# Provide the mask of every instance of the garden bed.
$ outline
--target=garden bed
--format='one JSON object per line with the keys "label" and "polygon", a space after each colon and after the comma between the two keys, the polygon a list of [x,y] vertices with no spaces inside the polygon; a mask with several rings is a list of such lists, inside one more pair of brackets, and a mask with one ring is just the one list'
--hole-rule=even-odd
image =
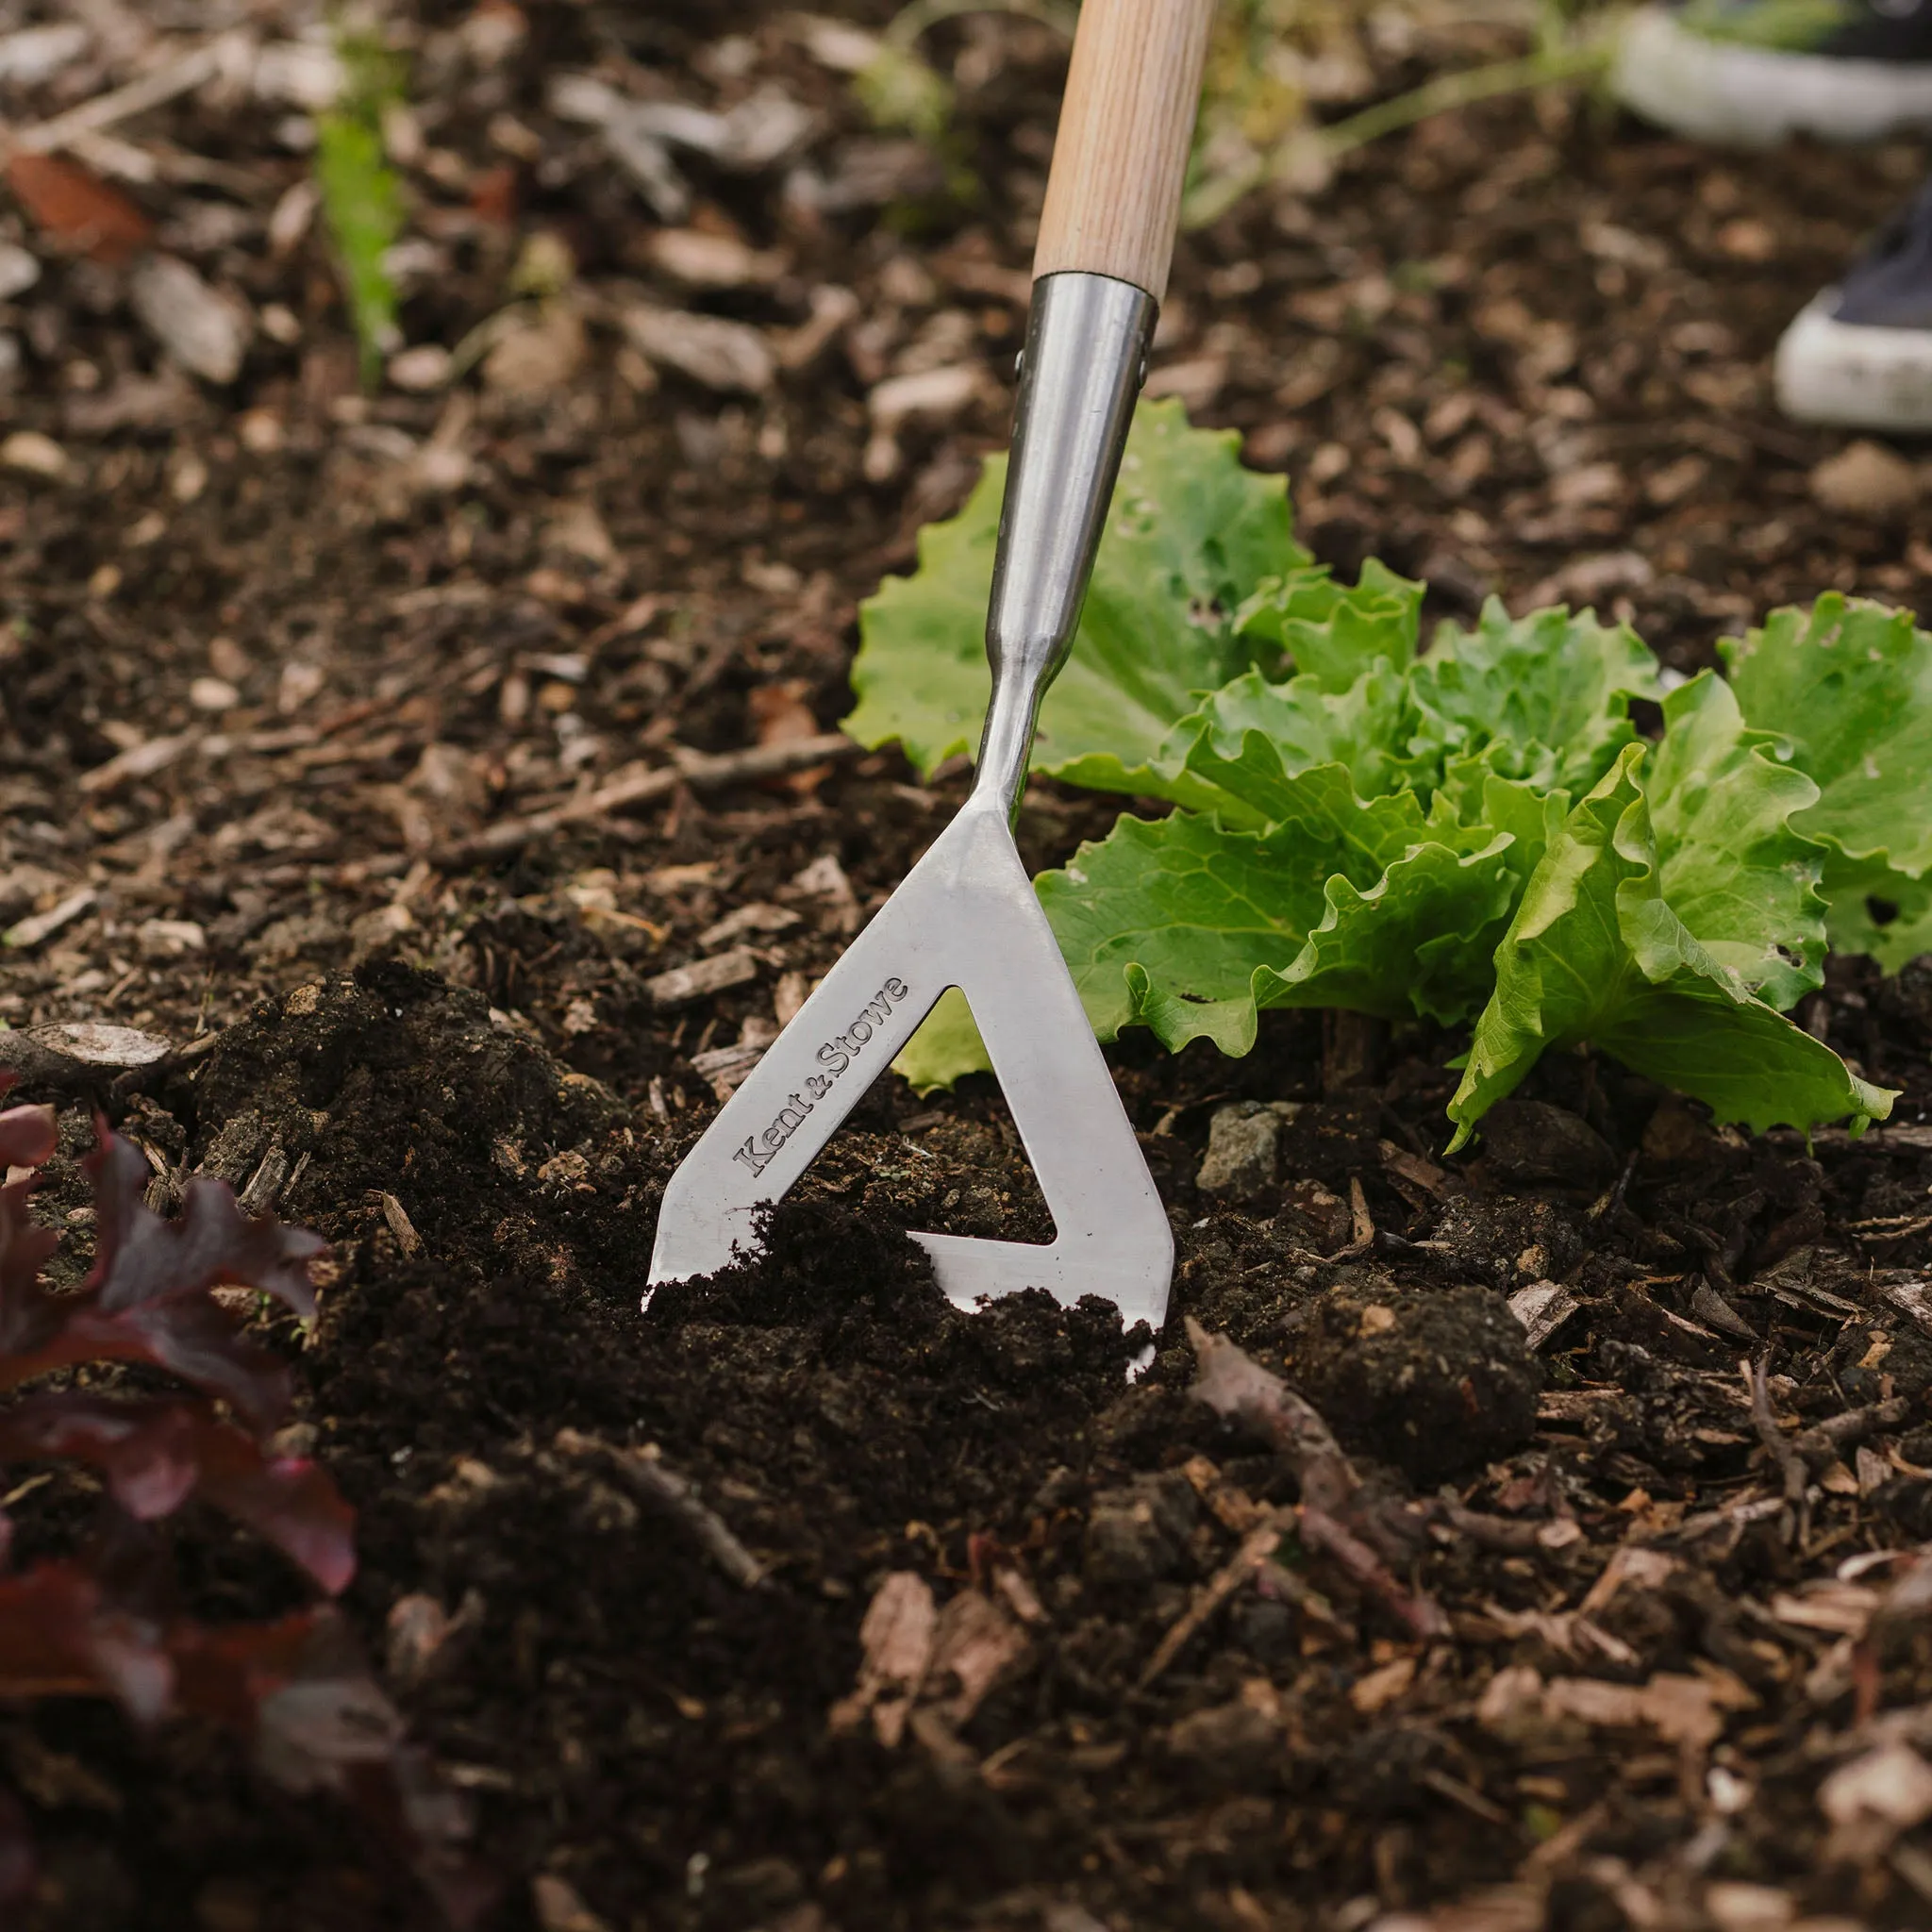
{"label": "garden bed", "polygon": [[[601,1927],[1130,1926],[1784,1927],[1808,1916],[1906,1928],[1932,1916],[1932,1851],[1900,1746],[1932,1742],[1932,1649],[1887,1596],[1932,1532],[1932,974],[1839,961],[1801,1019],[1901,1100],[1870,1135],[1740,1137],[1607,1062],[1552,1055],[1469,1155],[1443,1158],[1458,1036],[1271,1013],[1246,1060],[1128,1038],[1109,1058],[1177,1232],[1174,1314],[1141,1381],[1111,1311],[1024,1297],[971,1319],[943,1305],[904,1227],[1038,1239],[1045,1214],[991,1082],[924,1098],[882,1080],[774,1223],[768,1261],[639,1307],[657,1198],[728,1081],[965,795],[880,752],[754,783],[695,782],[477,857],[477,837],[649,766],[831,730],[849,708],[855,608],[998,447],[1063,53],[1046,28],[989,17],[932,36],[961,91],[952,152],[868,127],[844,75],[778,10],[588,7],[419,9],[409,342],[456,346],[525,288],[456,386],[361,392],[322,235],[285,212],[308,168],[279,131],[291,104],[201,88],[125,128],[168,164],[129,194],[162,249],[248,301],[255,334],[232,384],[173,373],[126,300],[141,261],[72,258],[9,211],[43,273],[0,317],[23,347],[3,428],[42,437],[0,480],[0,1020],[133,1026],[170,1049],[142,1066],[29,1065],[20,1098],[58,1100],[66,1137],[41,1199],[84,1257],[89,1102],[147,1150],[162,1195],[207,1171],[329,1240],[317,1327],[260,1319],[298,1374],[298,1429],[360,1512],[348,1618],[475,1821],[510,1925]],[[1155,381],[1291,479],[1300,537],[1344,571],[1372,552],[1429,581],[1434,616],[1563,599],[1627,618],[1677,671],[1714,663],[1716,636],[1833,587],[1932,609],[1932,558],[1907,513],[1925,470],[1791,426],[1771,410],[1767,357],[1783,323],[1914,182],[1922,152],[1714,157],[1557,98],[1500,100],[1363,150],[1320,195],[1265,194],[1181,243]],[[0,1773],[29,1805],[43,1869],[35,1932],[424,1925],[414,1883],[327,1801],[276,1792],[228,1740],[186,1721],[142,1737],[108,1707],[44,1701],[0,1711]],[[1401,1588],[1441,1612],[1427,1635],[1342,1564],[1251,1541],[1299,1492],[1283,1459],[1196,1401],[1190,1316],[1312,1399],[1387,1509],[1428,1500]],[[755,164],[678,151],[691,208],[660,220],[551,82],[591,69],[636,95],[726,108],[768,87],[810,111],[788,155]],[[980,1615],[978,1665],[857,1705],[868,1605],[897,1574]],[[195,1518],[181,1545],[186,1606],[210,1621],[281,1612],[301,1591],[278,1560]],[[1517,42],[1424,19],[1365,56],[1364,99]],[[1112,821],[1104,800],[1037,784],[1019,825],[1029,863],[1057,864]],[[106,42],[6,104],[26,121],[106,91],[158,56]],[[754,1559],[746,1569],[625,1479],[648,1444]],[[770,359],[719,382],[663,315],[740,323]],[[71,1475],[17,1507],[27,1549],[57,1543],[86,1500]],[[880,386],[939,368],[972,373],[900,411]],[[1246,1155],[1198,1180],[1213,1121]],[[1841,1774],[1878,1761],[1864,1814]]]}

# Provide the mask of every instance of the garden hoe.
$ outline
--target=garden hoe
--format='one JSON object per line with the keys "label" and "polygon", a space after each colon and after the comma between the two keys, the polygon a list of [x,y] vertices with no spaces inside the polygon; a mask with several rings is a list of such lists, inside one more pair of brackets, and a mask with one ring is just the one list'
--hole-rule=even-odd
{"label": "garden hoe", "polygon": [[1070,652],[1114,485],[1167,274],[1214,0],[1089,0],[1082,6],[1042,215],[987,630],[992,682],[973,791],[956,818],[811,995],[677,1170],[664,1195],[651,1267],[652,1285],[716,1273],[757,1246],[756,1212],[792,1186],[949,987],[965,993],[1055,1222],[1056,1239],[1046,1246],[918,1232],[946,1295],[960,1307],[1035,1286],[1067,1304],[1092,1293],[1115,1302],[1126,1322],[1164,1322],[1174,1245],[1162,1204],[1011,835],[1041,699]]}

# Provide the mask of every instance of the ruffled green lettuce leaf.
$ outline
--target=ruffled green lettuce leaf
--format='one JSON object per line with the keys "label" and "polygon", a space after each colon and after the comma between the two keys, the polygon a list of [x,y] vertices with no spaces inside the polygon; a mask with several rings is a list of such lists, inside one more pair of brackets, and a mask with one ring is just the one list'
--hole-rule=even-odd
{"label": "ruffled green lettuce leaf", "polygon": [[[1144,403],[1137,412],[1071,658],[1046,696],[1033,753],[1033,769],[1130,794],[1169,795],[1138,776],[1199,692],[1216,690],[1268,652],[1265,641],[1237,636],[1232,613],[1258,582],[1307,570],[1310,558],[1293,541],[1284,480],[1241,468],[1235,434],[1191,430],[1177,401]],[[861,645],[851,677],[858,701],[843,728],[868,746],[897,740],[925,774],[951,755],[974,752],[990,689],[984,632],[1007,460],[991,457],[961,513],[921,532],[915,575],[887,579],[860,610]]]}
{"label": "ruffled green lettuce leaf", "polygon": [[1627,625],[1601,625],[1590,610],[1576,615],[1557,607],[1514,620],[1491,598],[1473,632],[1444,624],[1409,680],[1417,715],[1414,752],[1430,746],[1447,762],[1476,760],[1487,773],[1579,795],[1596,784],[1635,733],[1628,703],[1659,696],[1657,658]]}
{"label": "ruffled green lettuce leaf", "polygon": [[1870,955],[1886,974],[1896,974],[1910,960],[1932,952],[1932,877],[1913,879],[1880,861],[1850,860],[1833,850],[1825,858],[1823,888],[1829,903],[1825,925],[1831,951]]}
{"label": "ruffled green lettuce leaf", "polygon": [[[1427,813],[1410,791],[1362,801],[1341,765],[1305,771],[1280,787],[1277,821],[1262,832],[1227,826],[1211,815],[1179,811],[1156,823],[1124,815],[1105,841],[1084,844],[1066,867],[1041,874],[1036,889],[1098,1037],[1111,1041],[1127,1024],[1147,1024],[1171,1051],[1198,1037],[1237,1057],[1253,1047],[1259,1011],[1275,1007],[1343,1007],[1393,1018],[1422,1015],[1448,1024],[1470,1016],[1489,993],[1491,955],[1546,836],[1541,805],[1520,800],[1537,837],[1525,849],[1516,836],[1460,824],[1447,812]],[[990,1064],[964,1005],[941,1004],[894,1064],[924,1091]]]}
{"label": "ruffled green lettuce leaf", "polygon": [[1793,828],[1818,801],[1818,789],[1804,774],[1777,761],[1774,737],[1746,728],[1735,694],[1715,674],[1705,673],[1664,698],[1665,732],[1650,758],[1644,782],[1658,849],[1662,896],[1710,956],[1777,1010],[1784,1012],[1823,983],[1825,901],[1818,884],[1826,850]]}
{"label": "ruffled green lettuce leaf", "polygon": [[[1796,822],[1797,829],[1827,844],[1823,881],[1831,942],[1839,950],[1871,952],[1889,972],[1932,945],[1932,632],[1917,629],[1910,613],[1829,592],[1808,612],[1792,608],[1774,612],[1760,630],[1720,643],[1743,717],[1754,728],[1775,735],[1780,755],[1817,784],[1820,797]],[[1883,923],[1874,914],[1874,902],[1895,915]]]}
{"label": "ruffled green lettuce leaf", "polygon": [[1186,773],[1226,824],[1257,828],[1280,822],[1291,810],[1297,779],[1314,768],[1331,765],[1344,773],[1351,788],[1360,798],[1373,799],[1402,790],[1406,780],[1398,752],[1408,714],[1407,685],[1386,659],[1376,659],[1343,691],[1333,691],[1312,674],[1272,684],[1257,671],[1248,672],[1209,695],[1170,735],[1160,753],[1163,768]]}
{"label": "ruffled green lettuce leaf", "polygon": [[992,1072],[991,1061],[964,994],[956,987],[947,990],[891,1066],[921,1095],[954,1086],[958,1079],[970,1074]]}
{"label": "ruffled green lettuce leaf", "polygon": [[1343,1006],[1390,1017],[1465,1018],[1483,1000],[1490,983],[1490,959],[1522,884],[1512,838],[1426,812],[1413,792],[1361,800],[1341,766],[1310,768],[1281,787],[1274,822],[1263,833],[1227,827],[1209,816],[1180,812],[1155,824],[1124,816],[1107,840],[1083,846],[1066,868],[1041,875],[1039,894],[1099,1035],[1111,1039],[1126,1024],[1147,1024],[1170,1049],[1204,1036],[1233,1055],[1250,1049],[1259,1010],[1277,1006]]}
{"label": "ruffled green lettuce leaf", "polygon": [[1364,562],[1356,587],[1339,585],[1325,567],[1313,567],[1262,584],[1236,611],[1236,631],[1244,638],[1264,640],[1291,658],[1295,673],[1314,679],[1320,690],[1345,692],[1379,658],[1399,673],[1406,672],[1416,657],[1420,608],[1425,586],[1399,575],[1373,558]]}
{"label": "ruffled green lettuce leaf", "polygon": [[1632,744],[1573,810],[1532,877],[1495,957],[1496,989],[1477,1023],[1464,1077],[1449,1108],[1459,1147],[1490,1107],[1517,1088],[1546,1049],[1588,1041],[1636,1070],[1707,1103],[1717,1119],[1759,1130],[1781,1123],[1806,1129],[1848,1117],[1857,1126],[1889,1112],[1893,1095],[1856,1076],[1831,1050],[1779,1014],[1694,936],[1664,896],[1664,864],[1641,779],[1644,749]]}
{"label": "ruffled green lettuce leaf", "polygon": [[[1211,920],[1191,927],[1184,919],[1139,932],[1110,932],[1095,911],[1130,912],[1124,893],[1082,905],[1084,920],[1057,922],[1063,945],[1099,941],[1075,960],[1075,980],[1097,1021],[1146,1024],[1171,1051],[1202,1037],[1234,1057],[1253,1048],[1260,1010],[1281,1007],[1337,1007],[1392,1019],[1421,1015],[1445,1022],[1466,1017],[1488,989],[1490,955],[1507,920],[1518,884],[1508,863],[1509,840],[1499,836],[1470,851],[1432,839],[1409,846],[1365,890],[1338,871],[1322,884],[1319,915],[1306,932],[1235,929]],[[1278,829],[1261,837],[1247,854],[1227,847],[1253,835],[1233,834],[1203,857],[1222,871],[1224,888],[1242,858],[1272,872],[1284,844]],[[1166,866],[1185,865],[1190,832],[1198,833],[1203,822],[1191,816],[1163,821],[1160,858]],[[1156,910],[1170,880],[1164,872],[1149,872],[1142,879],[1143,899]],[[1238,968],[1254,960],[1242,981]]]}
{"label": "ruffled green lettuce leaf", "polygon": [[[1821,982],[1826,941],[1897,963],[1932,944],[1932,641],[1902,614],[1830,597],[1729,647],[1731,681],[1704,675],[1665,696],[1653,655],[1629,629],[1556,608],[1515,620],[1492,601],[1471,630],[1441,626],[1428,654],[1416,657],[1421,588],[1373,562],[1345,586],[1294,546],[1280,484],[1241,470],[1231,439],[1190,431],[1175,405],[1150,405],[1139,414],[1072,659],[1046,700],[1033,767],[1070,781],[1179,807],[1159,822],[1131,817],[1036,883],[1097,1034],[1145,1024],[1172,1049],[1200,1037],[1245,1054],[1269,1006],[1329,1006],[1450,1023],[1481,1011],[1453,1112],[1459,1141],[1550,1046],[1588,1042],[1752,1127],[1881,1117],[1891,1100],[1780,1014]],[[992,462],[962,515],[922,535],[918,574],[888,583],[864,609],[851,731],[868,744],[898,739],[924,770],[975,743],[988,684],[982,638],[1004,468]],[[924,1091],[989,1064],[964,1000],[949,993],[895,1064]],[[1635,699],[1661,702],[1666,728],[1653,748],[1636,741]]]}

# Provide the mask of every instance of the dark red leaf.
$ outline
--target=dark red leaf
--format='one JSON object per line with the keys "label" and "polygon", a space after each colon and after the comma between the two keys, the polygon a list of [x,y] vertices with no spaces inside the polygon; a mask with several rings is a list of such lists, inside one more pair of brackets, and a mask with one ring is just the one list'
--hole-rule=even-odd
{"label": "dark red leaf", "polygon": [[42,154],[17,153],[7,162],[7,178],[12,192],[42,230],[71,249],[112,265],[125,260],[149,243],[153,226],[133,202],[86,170],[64,158]]}
{"label": "dark red leaf", "polygon": [[368,1671],[345,1627],[334,1613],[324,1610],[272,1624],[223,1630],[182,1629],[171,1641],[179,1674],[181,1705],[252,1736],[258,1762],[284,1788],[298,1792],[326,1790],[348,1798],[435,1898],[447,1923],[459,1928],[477,1924],[493,1903],[499,1888],[463,1852],[474,1828],[469,1806],[437,1775],[429,1756],[406,1742],[400,1717]]}
{"label": "dark red leaf", "polygon": [[475,178],[471,191],[470,203],[472,211],[481,220],[502,227],[513,227],[516,217],[517,191],[517,170],[512,164],[502,164],[485,171]]}
{"label": "dark red leaf", "polygon": [[224,1428],[220,1441],[203,1458],[200,1490],[208,1500],[280,1548],[331,1595],[340,1593],[354,1577],[357,1561],[353,1537],[355,1513],[325,1469],[306,1457],[261,1457],[255,1444],[238,1430]]}
{"label": "dark red leaf", "polygon": [[187,1404],[158,1402],[117,1402],[82,1393],[58,1393],[31,1398],[0,1414],[0,1459],[69,1457],[88,1463],[104,1473],[115,1501],[136,1518],[150,1522],[174,1512],[192,1491],[197,1474],[194,1438],[196,1418]]}
{"label": "dark red leaf", "polygon": [[[0,1188],[0,1357],[47,1326],[28,1321],[25,1331],[16,1334],[15,1308],[33,1308],[41,1299],[36,1284],[41,1269],[58,1246],[58,1236],[31,1221],[25,1204],[34,1180],[26,1178]],[[35,1167],[46,1161],[56,1146],[56,1124],[51,1108],[18,1108],[0,1112],[0,1168]],[[0,1069],[0,1096],[15,1084],[17,1076],[9,1070]]]}
{"label": "dark red leaf", "polygon": [[112,1697],[140,1721],[152,1722],[168,1710],[175,1673],[154,1624],[107,1601],[97,1578],[72,1562],[42,1563],[18,1576],[0,1579],[0,1696],[18,1697],[43,1695],[90,1695]]}
{"label": "dark red leaf", "polygon": [[275,1357],[239,1338],[232,1319],[210,1300],[159,1305],[117,1317],[99,1316],[77,1297],[55,1298],[40,1294],[38,1307],[13,1309],[20,1329],[36,1321],[53,1331],[36,1345],[9,1349],[0,1341],[0,1387],[17,1384],[54,1370],[89,1362],[117,1360],[162,1366],[229,1402],[259,1432],[272,1429],[287,1407],[291,1387],[288,1370]]}
{"label": "dark red leaf", "polygon": [[263,1702],[310,1666],[315,1653],[335,1641],[340,1628],[332,1613],[322,1608],[298,1612],[271,1623],[218,1627],[181,1624],[171,1634],[171,1651],[176,1669],[180,1707],[215,1720],[252,1740],[258,1731],[258,1714]]}
{"label": "dark red leaf", "polygon": [[243,1216],[225,1183],[204,1180],[190,1183],[183,1213],[171,1223],[155,1214],[142,1199],[149,1170],[138,1148],[102,1129],[98,1149],[85,1163],[95,1181],[97,1246],[94,1267],[81,1293],[55,1298],[39,1286],[38,1272],[56,1242],[25,1212],[26,1182],[0,1190],[0,1388],[89,1360],[138,1361],[164,1367],[208,1393],[223,1397],[262,1433],[271,1428],[288,1405],[289,1373],[275,1357],[240,1338],[235,1321],[207,1291],[219,1283],[237,1283],[270,1291],[305,1317],[315,1310],[307,1264],[325,1244],[310,1233]]}
{"label": "dark red leaf", "polygon": [[286,1227],[272,1217],[249,1220],[225,1183],[205,1178],[189,1182],[180,1216],[166,1222],[145,1206],[143,1195],[149,1175],[145,1157],[130,1143],[101,1127],[97,1150],[84,1164],[95,1182],[99,1233],[95,1264],[88,1284],[103,1312],[120,1313],[155,1302],[196,1295],[218,1284],[242,1284],[274,1294],[305,1319],[316,1312],[307,1264],[326,1246],[317,1235]]}
{"label": "dark red leaf", "polygon": [[[54,1109],[44,1106],[26,1106],[0,1111],[0,1168],[17,1166],[31,1167],[42,1164],[52,1155],[57,1141]],[[2,1093],[12,1083],[10,1077],[0,1088]]]}
{"label": "dark red leaf", "polygon": [[325,1472],[308,1459],[266,1456],[256,1441],[202,1404],[158,1400],[125,1402],[81,1393],[54,1393],[29,1399],[0,1414],[0,1458],[67,1457],[100,1469],[117,1504],[140,1521],[166,1517],[195,1491],[279,1547],[332,1594],[341,1591],[354,1575],[353,1511]]}
{"label": "dark red leaf", "polygon": [[33,1221],[25,1205],[34,1182],[30,1178],[0,1187],[0,1382],[19,1379],[7,1371],[7,1357],[38,1348],[58,1331],[63,1316],[59,1308],[39,1289],[39,1274],[58,1244],[58,1236]]}
{"label": "dark red leaf", "polygon": [[[213,1628],[160,1617],[167,1591],[152,1562],[163,1546],[147,1527],[196,1493],[273,1541],[333,1593],[354,1574],[353,1513],[325,1472],[307,1459],[276,1457],[208,1403],[151,1397],[120,1401],[75,1390],[33,1395],[0,1412],[0,1458],[71,1457],[99,1470],[118,1508],[82,1563],[47,1563],[0,1581],[0,1698],[66,1695],[109,1696],[144,1723],[178,1709],[216,1720],[248,1740],[263,1768],[291,1790],[345,1796],[412,1870],[453,1927],[478,1924],[497,1892],[463,1851],[472,1827],[466,1804],[437,1778],[428,1757],[406,1743],[401,1720],[330,1610],[306,1611],[273,1624]],[[0,1188],[0,1391],[58,1368],[107,1359],[162,1366],[229,1404],[263,1435],[287,1404],[288,1374],[275,1357],[247,1343],[208,1291],[234,1282],[271,1292],[305,1317],[315,1309],[307,1264],[324,1244],[313,1236],[244,1217],[225,1185],[191,1183],[182,1215],[168,1223],[145,1207],[146,1159],[103,1126],[88,1168],[95,1182],[96,1263],[78,1294],[50,1295],[38,1277],[56,1241],[26,1211],[31,1178]],[[0,1159],[12,1168],[37,1166],[54,1150],[52,1117],[40,1108],[0,1113]],[[33,1857],[17,1805],[0,1790],[0,1906],[25,1894],[34,1882]],[[0,1570],[12,1526],[0,1510]]]}
{"label": "dark red leaf", "polygon": [[[359,1657],[351,1635],[331,1608],[299,1612],[272,1624],[212,1627],[182,1620],[163,1628],[108,1605],[98,1581],[76,1565],[54,1562],[0,1583],[0,1698],[56,1695],[112,1696],[142,1723],[177,1711],[208,1718],[249,1742],[261,1768],[291,1791],[334,1793],[349,1800],[416,1874],[452,1925],[477,1924],[495,1897],[496,1886],[463,1853],[473,1826],[468,1805],[438,1778],[428,1756],[406,1743],[400,1718]],[[7,1869],[6,1820],[0,1816],[0,1874]]]}
{"label": "dark red leaf", "polygon": [[38,1884],[38,1865],[25,1814],[13,1794],[0,1787],[0,1906],[23,1905],[32,1897]]}

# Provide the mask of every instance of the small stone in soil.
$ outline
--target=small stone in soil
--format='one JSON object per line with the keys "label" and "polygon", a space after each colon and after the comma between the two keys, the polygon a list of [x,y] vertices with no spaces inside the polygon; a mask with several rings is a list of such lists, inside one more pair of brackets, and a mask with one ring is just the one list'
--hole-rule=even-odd
{"label": "small stone in soil", "polygon": [[1921,491],[1915,467],[1894,452],[1872,441],[1861,439],[1815,466],[1810,476],[1811,494],[1820,507],[1832,512],[1876,522],[1904,516],[1917,501]]}
{"label": "small stone in soil", "polygon": [[8,435],[0,444],[0,468],[50,480],[60,478],[68,470],[68,458],[61,446],[44,434],[30,430],[21,430]]}
{"label": "small stone in soil", "polygon": [[1222,1194],[1240,1202],[1260,1201],[1274,1186],[1277,1174],[1277,1149],[1281,1122],[1276,1110],[1260,1103],[1242,1100],[1219,1108],[1210,1119],[1208,1148],[1196,1176],[1196,1185],[1203,1192]]}

